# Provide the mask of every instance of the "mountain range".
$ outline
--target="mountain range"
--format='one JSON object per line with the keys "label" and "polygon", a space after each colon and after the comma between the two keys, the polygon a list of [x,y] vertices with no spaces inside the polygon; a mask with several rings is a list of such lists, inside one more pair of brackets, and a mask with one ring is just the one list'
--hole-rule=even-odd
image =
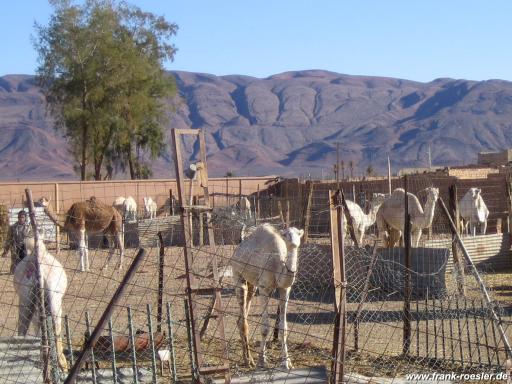
{"label": "mountain range", "polygon": [[[475,163],[478,151],[492,151],[512,147],[512,82],[500,80],[476,81],[442,78],[425,83],[393,78],[347,75],[320,70],[306,70],[278,74],[263,79],[239,75],[219,76],[178,71],[172,72],[180,92],[176,99],[168,101],[170,121],[166,129],[167,148],[160,158],[152,162],[155,178],[174,177],[170,133],[171,128],[199,128],[205,130],[210,176],[222,176],[229,172],[237,176],[273,174],[287,176],[310,174],[315,177],[331,175],[337,156],[337,147],[347,175],[349,161],[353,163],[354,176],[363,174],[369,165],[382,174],[386,168],[388,154],[393,168],[428,166],[429,149],[433,166],[449,166]],[[0,179],[77,179],[72,158],[62,134],[54,129],[51,116],[47,113],[44,98],[32,75],[7,75],[0,78]],[[193,160],[197,155],[197,145],[185,141],[186,156]]]}

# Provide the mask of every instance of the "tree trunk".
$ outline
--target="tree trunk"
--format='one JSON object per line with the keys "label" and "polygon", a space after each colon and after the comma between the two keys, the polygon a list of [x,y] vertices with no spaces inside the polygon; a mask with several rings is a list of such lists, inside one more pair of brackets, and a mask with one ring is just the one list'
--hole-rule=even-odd
{"label": "tree trunk", "polygon": [[81,172],[81,180],[84,181],[86,180],[86,166],[87,146],[88,126],[86,122],[84,122],[82,129],[82,147],[81,162],[80,166]]}
{"label": "tree trunk", "polygon": [[129,166],[130,174],[131,179],[134,180],[136,179],[135,169],[134,162],[132,155],[131,148],[131,144],[130,144],[127,149],[127,154]]}

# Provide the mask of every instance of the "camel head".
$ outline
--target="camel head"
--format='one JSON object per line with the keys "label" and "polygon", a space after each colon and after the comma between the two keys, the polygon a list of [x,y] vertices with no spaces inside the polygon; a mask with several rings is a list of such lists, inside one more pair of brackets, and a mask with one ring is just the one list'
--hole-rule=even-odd
{"label": "camel head", "polygon": [[388,197],[384,194],[380,193],[373,193],[372,198],[370,202],[370,205],[373,207],[377,207],[381,205],[386,199]]}
{"label": "camel head", "polygon": [[287,245],[291,245],[293,247],[297,248],[300,246],[301,242],[301,237],[303,236],[304,232],[303,230],[300,230],[294,227],[290,227],[281,231],[281,234],[284,240],[286,241]]}
{"label": "camel head", "polygon": [[433,203],[437,202],[437,201],[439,197],[439,188],[431,187],[429,187],[425,189],[427,193],[427,197],[432,199]]}
{"label": "camel head", "polygon": [[37,201],[36,206],[39,206],[44,208],[48,208],[50,204],[50,200],[49,199],[45,197],[42,197]]}
{"label": "camel head", "polygon": [[481,193],[481,189],[479,188],[473,188],[475,187],[471,188],[470,187],[469,191],[472,198],[475,202],[478,200]]}

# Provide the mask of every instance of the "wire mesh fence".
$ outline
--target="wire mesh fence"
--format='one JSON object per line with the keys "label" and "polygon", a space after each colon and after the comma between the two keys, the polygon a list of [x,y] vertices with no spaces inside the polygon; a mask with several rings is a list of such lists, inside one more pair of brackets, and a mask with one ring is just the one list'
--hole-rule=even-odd
{"label": "wire mesh fence", "polygon": [[[219,187],[227,198],[224,204],[215,204],[209,221],[205,213],[191,216],[193,240],[189,270],[194,276],[197,292],[193,303],[196,329],[201,332],[200,345],[204,367],[229,366],[232,382],[301,380],[305,382],[325,382],[330,377],[335,319],[332,250],[329,238],[329,200],[323,186],[314,185],[311,200],[308,196],[309,187],[297,192],[278,185],[244,194],[251,204],[249,211],[240,208],[240,185],[222,182]],[[411,249],[411,265],[405,269],[406,252],[398,232],[392,247],[376,223],[379,209],[366,223],[361,247],[354,246],[347,233],[345,252],[347,284],[346,375],[353,380],[369,377],[399,377],[411,372],[477,372],[482,369],[498,371],[509,357],[506,338],[510,333],[510,311],[498,301],[496,287],[506,288],[508,276],[495,277],[502,253],[507,254],[510,244],[504,234],[454,238],[450,221],[437,200],[429,207],[429,188],[436,187],[436,179],[422,178],[409,179],[408,190],[415,194],[422,209],[421,235],[417,246]],[[178,215],[151,219],[137,216],[136,223],[124,222],[125,262],[124,271],[115,270],[115,262],[102,269],[110,252],[101,235],[89,234],[90,271],[80,272],[78,260],[79,251],[61,232],[58,254],[55,241],[46,241],[47,250],[63,267],[67,277],[67,288],[62,300],[62,322],[60,335],[69,367],[76,360],[88,337],[108,305],[140,247],[144,247],[147,252],[133,279],[126,284],[125,293],[113,308],[110,326],[105,328],[79,377],[95,382],[191,381],[198,371],[191,356],[193,330],[189,331],[185,303],[187,288],[183,230]],[[276,290],[259,289],[253,298],[247,318],[249,347],[257,364],[262,347],[262,331],[268,326],[263,311],[268,310],[269,320],[266,349],[266,371],[248,366],[244,358],[240,324],[240,279],[231,266],[233,254],[244,236],[251,236],[251,226],[269,222],[279,233],[287,227],[309,228],[308,238],[302,237],[297,254],[297,267],[286,308],[288,356],[295,369],[284,370],[282,344],[279,340],[278,308],[284,299]],[[20,305],[10,272],[10,259],[0,260],[0,286],[3,292],[1,303],[4,320],[0,328],[0,382],[39,382],[42,374],[38,328],[32,325],[25,337],[17,337]],[[9,219],[24,205],[21,197],[0,195],[0,222],[6,235]],[[212,309],[213,301],[211,287],[217,285],[212,263],[213,255],[218,262],[224,326],[223,336]],[[387,193],[383,189],[369,188],[355,192],[356,203],[368,220],[374,193]],[[287,250],[282,263],[275,266],[264,263],[259,274],[274,273],[274,279],[281,279],[286,273]],[[439,184],[439,196],[449,205],[449,189]],[[34,196],[49,196],[53,191],[42,188],[32,191]],[[208,227],[214,230],[215,246],[210,246]],[[466,251],[475,262],[477,271],[465,256]],[[268,260],[270,253],[260,252],[258,257]],[[391,211],[400,219],[404,209]],[[409,337],[404,336],[405,323],[409,324]],[[59,206],[70,206],[73,201],[60,202]],[[61,220],[67,211],[59,210]],[[117,191],[106,202],[116,199]],[[410,310],[403,309],[407,300]]]}

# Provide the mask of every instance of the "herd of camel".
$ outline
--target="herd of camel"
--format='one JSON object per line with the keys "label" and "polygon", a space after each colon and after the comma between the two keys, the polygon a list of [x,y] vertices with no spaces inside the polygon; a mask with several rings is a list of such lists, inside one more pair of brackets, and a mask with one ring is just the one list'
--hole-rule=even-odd
{"label": "herd of camel", "polygon": [[[281,365],[286,369],[291,369],[292,365],[287,348],[287,328],[286,314],[290,291],[297,273],[298,251],[304,231],[293,227],[278,230],[269,224],[262,224],[256,227],[243,228],[242,241],[236,248],[231,258],[232,271],[240,310],[237,324],[242,342],[244,364],[254,366],[249,343],[248,316],[252,298],[258,288],[265,301],[262,305],[261,338],[258,366],[267,367],[266,344],[270,329],[268,310],[268,301],[275,290],[279,296],[279,337],[281,344]],[[116,200],[113,206],[102,203],[93,198],[83,202],[74,203],[66,213],[63,221],[50,210],[48,199],[41,198],[39,204],[54,223],[79,238],[80,266],[83,271],[89,268],[85,238],[86,233],[102,232],[113,237],[120,254],[119,268],[122,268],[124,250],[122,234],[123,217],[126,221],[136,212],[130,199]],[[381,237],[388,243],[399,240],[404,227],[405,193],[404,189],[395,189],[391,195],[373,194],[368,215],[355,202],[347,201],[349,213],[357,240],[362,244],[366,230],[376,222]],[[63,265],[45,247],[44,242],[39,240],[39,249],[41,272],[49,308],[54,321],[59,366],[64,372],[68,368],[62,345],[61,332],[62,300],[67,288],[67,278]],[[34,252],[34,240],[29,238],[26,242],[28,256],[19,263],[14,272],[14,284],[20,301],[19,310],[18,333],[26,336],[31,320],[37,323],[36,308],[37,300],[34,296],[36,259]],[[438,188],[426,188],[427,199],[423,208],[415,194],[407,193],[411,225],[411,246],[418,246],[423,229],[431,226],[439,193]],[[485,234],[489,212],[482,198],[480,188],[471,188],[458,203],[464,229],[474,236],[479,225],[481,234]],[[150,199],[144,198],[145,208],[151,218],[156,212],[156,204]],[[237,205],[250,210],[249,200],[245,199]],[[104,267],[108,265],[114,251],[112,246]]]}

